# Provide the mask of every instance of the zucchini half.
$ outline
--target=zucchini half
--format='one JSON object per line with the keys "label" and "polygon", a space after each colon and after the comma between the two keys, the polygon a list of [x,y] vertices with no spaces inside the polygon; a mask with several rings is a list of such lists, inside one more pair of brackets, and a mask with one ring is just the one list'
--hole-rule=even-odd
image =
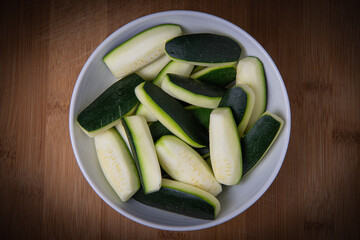
{"label": "zucchini half", "polygon": [[236,69],[235,64],[232,64],[228,65],[224,65],[211,67],[207,67],[196,72],[190,75],[191,78],[196,79],[223,87],[227,86],[228,85],[236,79]]}
{"label": "zucchini half", "polygon": [[159,87],[149,82],[142,83],[135,90],[136,95],[140,102],[146,106],[164,126],[177,136],[190,145],[194,147],[200,148],[208,145],[208,130],[203,126],[201,124],[195,116],[189,112],[176,100],[166,93]]}
{"label": "zucchini half", "polygon": [[134,72],[161,57],[164,53],[165,42],[170,39],[183,34],[180,25],[168,24],[163,25],[159,25],[148,29],[138,34],[121,44],[106,55],[103,60],[115,77],[119,79],[129,74]]}
{"label": "zucchini half", "polygon": [[178,74],[184,76],[189,76],[194,67],[195,66],[187,63],[175,61],[170,61],[161,71],[153,81],[152,83],[160,87],[161,87],[162,83],[166,77],[167,74],[169,73]]}
{"label": "zucchini half", "polygon": [[77,120],[81,128],[89,137],[93,137],[102,132],[109,129],[119,123],[121,118],[125,116],[130,115],[134,112],[139,102],[134,91],[136,86],[145,81],[141,77],[134,73],[116,82],[107,89],[78,115]]}
{"label": "zucchini half", "polygon": [[211,165],[216,179],[219,182],[226,185],[234,185],[240,182],[242,174],[242,154],[241,150],[240,139],[235,121],[231,109],[228,107],[214,109],[210,116],[210,151]]}
{"label": "zucchini half", "polygon": [[252,113],[254,104],[255,98],[254,94],[250,87],[242,84],[239,84],[229,89],[228,89],[226,93],[221,100],[219,107],[230,107],[234,116],[235,121],[238,127],[239,136],[241,137],[244,133],[247,126]]}
{"label": "zucchini half", "polygon": [[148,126],[146,121],[142,116],[134,116],[126,117],[122,119],[122,123],[126,133],[138,171],[140,177],[140,181],[145,194],[151,193],[159,190],[161,186],[161,172],[153,140]]}
{"label": "zucchini half", "polygon": [[216,196],[222,191],[222,187],[216,180],[211,170],[203,158],[192,148],[175,136],[167,135],[160,138],[155,145],[161,167],[175,180],[189,184],[202,189]]}
{"label": "zucchini half", "polygon": [[179,75],[173,74],[167,74],[167,76],[162,83],[161,87],[165,92],[174,97],[178,99],[193,105],[213,109],[217,107],[220,102],[222,97],[227,91],[223,88],[215,85]]}
{"label": "zucchini half", "polygon": [[220,202],[211,194],[203,190],[187,184],[180,182],[167,179],[162,179],[162,186],[160,190],[156,192],[149,194],[143,194],[142,191],[138,191],[134,196],[134,199],[146,205],[158,208],[164,210],[183,215],[196,218],[212,220],[216,218],[220,210]]}
{"label": "zucchini half", "polygon": [[246,126],[246,133],[249,129],[261,115],[265,112],[267,103],[267,91],[266,80],[263,65],[261,61],[256,57],[245,57],[240,60],[237,66],[236,84],[244,84],[250,87],[253,91],[255,96],[255,100],[253,109],[247,128]]}
{"label": "zucchini half", "polygon": [[163,56],[159,58],[153,62],[138,70],[136,73],[141,76],[144,80],[149,81],[150,81],[154,80],[161,70],[169,63],[170,59],[167,55],[163,55]]}
{"label": "zucchini half", "polygon": [[143,104],[139,104],[139,105],[135,113],[137,115],[143,116],[145,118],[147,122],[153,122],[157,121],[157,119]]}
{"label": "zucchini half", "polygon": [[114,190],[120,198],[124,202],[133,196],[140,187],[140,183],[138,173],[132,157],[128,149],[123,140],[117,131],[113,128],[112,128],[98,135],[94,139],[95,147],[99,162],[102,170],[106,178]]}
{"label": "zucchini half", "polygon": [[191,34],[179,36],[167,41],[165,48],[165,52],[168,56],[174,60],[187,62],[191,64],[202,66],[208,66],[228,63],[231,64],[235,64],[239,60],[242,50],[238,43],[232,39],[228,37],[215,34],[207,33],[200,33],[196,34]]}
{"label": "zucchini half", "polygon": [[241,140],[242,153],[243,161],[243,175],[245,175],[255,167],[260,161],[269,149],[281,131],[284,123],[284,120],[278,116],[267,111],[260,117],[246,134]]}

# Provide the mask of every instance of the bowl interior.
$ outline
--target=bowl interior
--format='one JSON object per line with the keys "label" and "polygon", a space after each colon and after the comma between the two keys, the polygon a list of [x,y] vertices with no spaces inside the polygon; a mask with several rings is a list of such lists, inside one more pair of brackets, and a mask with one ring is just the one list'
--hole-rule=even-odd
{"label": "bowl interior", "polygon": [[[270,57],[262,47],[248,34],[236,26],[220,18],[208,14],[190,11],[169,11],[149,15],[138,19],[122,27],[107,38],[94,52],[84,66],[79,76],[74,89],[70,107],[69,123],[72,146],[78,163],[86,179],[101,198],[117,211],[131,219],[145,225],[156,228],[170,230],[195,230],[210,227],[224,222],[234,217],[252,205],[268,188],[276,176],[281,166],[286,153],[290,134],[290,127],[291,123],[289,101],[284,83],[278,70]],[[191,218],[145,206],[132,199],[125,203],[121,202],[105,178],[100,168],[96,155],[93,140],[84,134],[76,122],[76,118],[79,113],[109,86],[116,81],[114,77],[101,60],[108,52],[121,43],[138,33],[153,26],[165,23],[181,24],[184,33],[196,33],[200,32],[215,33],[226,35],[238,41],[243,48],[242,56],[256,56],[263,62],[267,79],[268,97],[267,110],[280,116],[285,120],[284,127],[278,138],[261,162],[243,179],[239,185],[223,188],[223,192],[218,196],[221,206],[221,210],[216,220],[210,221]]]}

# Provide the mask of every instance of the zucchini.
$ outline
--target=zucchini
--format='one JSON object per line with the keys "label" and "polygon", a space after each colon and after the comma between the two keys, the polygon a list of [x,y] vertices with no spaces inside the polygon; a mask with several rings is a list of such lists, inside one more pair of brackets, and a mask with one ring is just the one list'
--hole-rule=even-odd
{"label": "zucchini", "polygon": [[221,100],[222,96],[226,93],[225,89],[218,86],[187,77],[182,76],[174,74],[167,74],[167,76],[162,83],[161,87],[165,92],[174,97],[178,99],[193,105],[208,108],[216,108]]}
{"label": "zucchini", "polygon": [[242,175],[242,156],[240,139],[235,121],[231,109],[228,107],[224,107],[213,110],[210,116],[210,127],[209,131],[210,135],[210,155],[212,168],[216,179],[219,182],[226,185],[234,185],[239,183]]}
{"label": "zucchini", "polygon": [[220,210],[220,202],[212,195],[205,191],[190,185],[176,181],[167,179],[162,179],[162,185],[161,189],[157,192],[145,195],[140,190],[134,195],[134,199],[146,205],[154,207],[175,213],[191,217],[203,219],[207,219],[211,220],[215,219],[218,214]]}
{"label": "zucchini", "polygon": [[202,69],[206,67],[203,66],[195,66],[191,74],[193,74],[201,70]]}
{"label": "zucchini", "polygon": [[214,84],[219,86],[224,87],[228,85],[236,79],[236,69],[235,64],[232,64],[228,65],[223,65],[219,66],[207,67],[196,72],[189,76],[192,78],[200,80],[204,82],[206,82]]}
{"label": "zucchini", "polygon": [[182,31],[180,25],[168,24],[160,25],[148,29],[140,33],[129,39],[108,53],[103,59],[104,62],[116,78],[120,79],[129,74],[134,72],[161,57],[164,53],[165,42],[174,37],[181,35]]}
{"label": "zucchini", "polygon": [[194,186],[202,189],[209,192],[215,196],[219,194],[222,190],[221,185],[217,182],[215,178],[204,159],[193,149],[185,143],[178,138],[174,136],[167,135],[160,138],[155,144],[156,151],[158,155],[159,161],[162,168],[175,180],[190,184]]}
{"label": "zucchini", "polygon": [[159,58],[153,62],[138,70],[136,73],[141,76],[144,80],[149,81],[150,81],[154,80],[161,70],[169,63],[170,59],[167,55],[163,55],[163,56]]}
{"label": "zucchini", "polygon": [[157,121],[156,117],[142,104],[139,104],[139,105],[135,113],[137,115],[143,116],[146,120],[148,122],[153,122]]}
{"label": "zucchini", "polygon": [[134,116],[126,117],[122,119],[122,123],[127,135],[138,172],[140,177],[140,181],[145,194],[151,193],[159,190],[161,186],[161,172],[153,140],[148,126],[146,121],[142,116]]}
{"label": "zucchini", "polygon": [[208,146],[208,131],[199,122],[194,115],[187,111],[185,109],[179,102],[170,96],[157,86],[149,82],[144,83],[139,85],[135,90],[136,95],[140,102],[146,106],[164,126],[168,129],[175,135],[182,139],[190,145],[198,148]]}
{"label": "zucchini", "polygon": [[134,92],[135,87],[144,81],[141,77],[134,73],[116,82],[107,89],[78,115],[77,120],[81,128],[89,137],[93,137],[102,132],[109,129],[117,124],[120,120],[120,118],[132,114],[135,110],[139,102]]}
{"label": "zucchini", "polygon": [[285,121],[278,116],[267,111],[260,117],[246,134],[241,140],[242,153],[243,161],[243,175],[247,174],[252,169],[257,165],[269,149],[279,134]]}
{"label": "zucchini", "polygon": [[227,63],[231,64],[231,63],[235,64],[240,57],[242,50],[238,43],[232,39],[228,37],[215,34],[207,33],[200,33],[196,34],[191,34],[179,36],[167,41],[165,47],[165,52],[168,56],[174,60],[187,62],[191,64],[202,66],[206,66],[222,64]]}
{"label": "zucchini", "polygon": [[185,108],[186,110],[191,112],[200,122],[206,129],[209,129],[209,122],[210,116],[212,109],[195,106],[186,106]]}
{"label": "zucchini", "polygon": [[261,115],[265,112],[267,103],[267,93],[266,80],[263,65],[261,61],[256,57],[245,57],[238,62],[237,69],[236,84],[244,84],[250,87],[253,91],[255,96],[255,100],[253,109],[247,128],[246,126],[246,133],[249,129]]}
{"label": "zucchini", "polygon": [[230,107],[234,116],[235,121],[238,128],[239,136],[242,136],[248,124],[253,109],[255,98],[254,94],[250,87],[242,84],[239,84],[227,90],[227,93],[223,97],[218,107]]}
{"label": "zucchini", "polygon": [[131,148],[126,132],[124,127],[121,121],[116,125],[115,124],[115,128],[121,136],[124,141],[126,144],[131,154],[132,154],[131,149]]}
{"label": "zucchini", "polygon": [[178,74],[184,76],[189,76],[194,67],[195,66],[187,63],[186,63],[174,61],[170,61],[161,71],[153,81],[152,83],[160,87],[161,87],[163,81],[168,73]]}
{"label": "zucchini", "polygon": [[[166,128],[161,122],[157,121],[152,123],[149,126],[150,131],[154,142],[155,142],[160,138],[165,135],[173,135],[173,133]],[[201,147],[200,149],[202,149]]]}
{"label": "zucchini", "polygon": [[95,147],[99,162],[102,170],[106,178],[116,193],[120,198],[124,202],[133,196],[140,187],[139,177],[133,160],[129,151],[121,137],[117,131],[113,128],[112,128],[98,135],[94,139]]}

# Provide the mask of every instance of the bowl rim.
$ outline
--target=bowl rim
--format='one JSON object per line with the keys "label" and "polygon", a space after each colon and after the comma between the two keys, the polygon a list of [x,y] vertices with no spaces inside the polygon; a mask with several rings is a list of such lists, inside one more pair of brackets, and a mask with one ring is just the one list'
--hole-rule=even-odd
{"label": "bowl rim", "polygon": [[[108,36],[105,40],[100,43],[87,60],[82,69],[76,81],[71,98],[69,110],[69,126],[71,145],[78,165],[83,175],[89,184],[99,197],[115,210],[124,216],[136,222],[146,226],[162,230],[179,231],[190,231],[208,228],[222,224],[230,220],[246,210],[256,202],[267,190],[275,179],[283,163],[288,147],[290,138],[291,126],[291,115],[289,99],[284,82],[278,69],[271,57],[259,43],[248,33],[236,25],[220,17],[207,13],[197,11],[185,10],[171,10],[169,11],[163,11],[154,13],[140,17],[122,26]],[[101,194],[99,189],[96,186],[87,173],[84,166],[80,160],[80,157],[75,144],[74,122],[75,116],[74,110],[76,101],[78,96],[76,95],[83,80],[84,75],[93,60],[100,50],[114,39],[120,31],[125,31],[130,28],[147,19],[160,16],[175,15],[177,14],[186,15],[195,15],[207,18],[211,18],[234,29],[242,34],[246,35],[257,48],[262,52],[274,69],[276,77],[280,79],[280,84],[287,100],[285,103],[286,107],[285,112],[288,112],[289,119],[286,123],[288,126],[286,145],[282,149],[280,156],[281,160],[277,162],[272,173],[266,182],[254,196],[243,206],[220,220],[205,221],[204,223],[192,226],[171,226],[155,223],[142,219],[127,212],[119,208],[108,199],[105,195]]]}

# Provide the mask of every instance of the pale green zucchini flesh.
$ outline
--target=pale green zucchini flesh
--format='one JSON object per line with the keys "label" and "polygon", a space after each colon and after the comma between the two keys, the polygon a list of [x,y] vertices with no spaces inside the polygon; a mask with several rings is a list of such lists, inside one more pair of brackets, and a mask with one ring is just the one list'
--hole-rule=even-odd
{"label": "pale green zucchini flesh", "polygon": [[193,149],[181,140],[175,136],[167,135],[162,137],[157,141],[155,145],[156,151],[158,155],[160,164],[163,169],[175,180],[190,184],[194,186],[202,189],[214,195],[215,196],[219,194],[222,190],[221,186],[216,180],[210,169],[204,159]]}
{"label": "pale green zucchini flesh", "polygon": [[191,64],[202,66],[206,66],[222,64],[227,63],[236,63],[240,57],[242,50],[238,43],[232,39],[228,37],[215,34],[207,33],[199,33],[197,34],[191,34],[179,36],[172,39],[167,42],[165,46],[165,52],[168,56],[174,60],[187,62]]}
{"label": "pale green zucchini flesh", "polygon": [[146,121],[142,116],[134,116],[126,117],[122,119],[122,123],[127,135],[140,178],[140,181],[145,194],[158,191],[161,186],[161,171],[153,141],[148,125]]}
{"label": "pale green zucchini flesh", "polygon": [[230,107],[234,116],[235,121],[238,127],[239,136],[241,137],[244,133],[247,126],[252,113],[254,104],[255,98],[254,94],[250,87],[242,84],[239,84],[227,90],[226,94],[224,95],[219,104],[219,107]]}
{"label": "pale green zucchini flesh", "polygon": [[143,194],[142,191],[138,191],[134,196],[134,199],[144,204],[161,209],[175,213],[191,217],[211,220],[215,219],[218,214],[220,210],[220,202],[211,194],[203,190],[188,184],[172,180],[166,179],[162,179],[162,186],[160,190],[156,192],[149,194]]}
{"label": "pale green zucchini flesh", "polygon": [[102,170],[106,178],[118,196],[120,197],[121,201],[126,201],[133,196],[140,187],[140,183],[138,174],[132,157],[128,149],[123,140],[117,131],[113,128],[112,128],[98,135],[94,139],[95,147],[99,162]]}
{"label": "pale green zucchini flesh", "polygon": [[81,128],[88,136],[93,137],[102,132],[114,126],[120,122],[120,118],[132,114],[135,110],[139,102],[134,91],[136,86],[145,81],[141,77],[134,73],[125,77],[125,78],[116,82],[107,89],[78,115],[77,120]]}
{"label": "pale green zucchini flesh", "polygon": [[208,132],[206,128],[202,126],[196,117],[185,109],[179,102],[166,93],[159,87],[149,82],[145,82],[144,84],[140,84],[135,90],[136,95],[140,102],[146,106],[162,124],[174,134],[190,145],[199,148],[204,147],[208,145]]}
{"label": "pale green zucchini flesh", "polygon": [[259,118],[246,134],[241,140],[242,151],[243,163],[243,175],[247,174],[252,169],[257,165],[269,149],[281,131],[284,123],[283,119],[278,116],[267,111]]}
{"label": "pale green zucchini flesh", "polygon": [[116,78],[120,79],[129,74],[132,73],[154,61],[163,55],[166,41],[182,34],[181,28],[179,25],[169,24],[165,24],[152,27],[138,34],[121,44],[106,55],[103,59],[104,62]]}
{"label": "pale green zucchini flesh", "polygon": [[247,127],[245,131],[247,132],[249,129],[261,115],[265,112],[267,103],[267,91],[266,80],[263,65],[261,61],[256,57],[245,57],[240,60],[237,66],[236,84],[244,84],[250,87],[253,91],[255,96],[255,100],[253,110]]}
{"label": "pale green zucchini flesh", "polygon": [[162,83],[161,88],[167,93],[173,97],[193,105],[213,109],[217,107],[220,102],[222,97],[226,92],[224,88],[208,83],[204,82],[194,79],[175,74],[167,74],[167,76]]}
{"label": "pale green zucchini flesh", "polygon": [[163,55],[163,56],[159,58],[153,62],[140,69],[137,71],[135,72],[139,75],[145,80],[147,81],[151,81],[155,79],[156,77],[165,66],[169,63],[170,59],[167,55]]}
{"label": "pale green zucchini flesh", "polygon": [[219,182],[226,185],[234,185],[240,182],[242,174],[242,154],[241,150],[240,139],[237,128],[231,109],[228,107],[223,107],[213,110],[210,116],[210,126],[209,130],[210,138],[210,155],[212,168],[216,179]]}
{"label": "pale green zucchini flesh", "polygon": [[145,118],[147,122],[153,122],[157,121],[157,119],[143,104],[139,104],[139,105],[135,113],[137,115],[143,116]]}

